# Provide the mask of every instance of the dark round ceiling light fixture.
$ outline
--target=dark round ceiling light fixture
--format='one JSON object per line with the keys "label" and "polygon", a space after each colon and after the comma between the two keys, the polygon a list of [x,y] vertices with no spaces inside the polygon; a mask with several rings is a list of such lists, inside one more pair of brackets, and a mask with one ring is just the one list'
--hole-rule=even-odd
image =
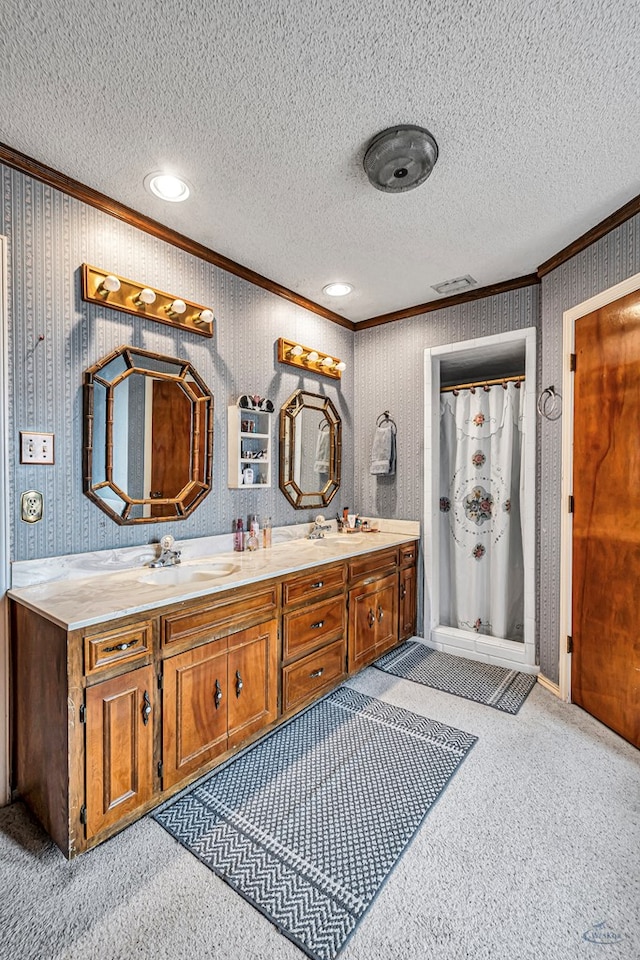
{"label": "dark round ceiling light fixture", "polygon": [[385,129],[372,138],[366,150],[363,162],[364,169],[372,185],[381,191],[394,193],[405,192],[418,186],[426,180],[431,173],[438,157],[438,146],[430,132],[424,128],[411,125],[400,125]]}

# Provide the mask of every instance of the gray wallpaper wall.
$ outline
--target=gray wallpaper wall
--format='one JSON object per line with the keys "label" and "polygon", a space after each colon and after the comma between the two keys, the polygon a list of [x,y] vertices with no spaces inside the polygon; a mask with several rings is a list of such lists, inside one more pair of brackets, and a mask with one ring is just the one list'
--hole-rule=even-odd
{"label": "gray wallpaper wall", "polygon": [[[232,519],[252,512],[271,516],[275,525],[305,521],[318,511],[296,511],[278,490],[276,465],[273,486],[268,490],[229,490],[227,486],[227,405],[246,392],[271,398],[277,410],[297,387],[330,396],[342,417],[344,443],[342,463],[344,496],[353,501],[353,333],[104,214],[8,167],[0,165],[0,233],[7,236],[9,247],[9,321],[10,413],[11,559],[19,560],[148,543],[171,531],[178,539],[230,532]],[[213,392],[215,405],[214,490],[191,517],[174,523],[119,527],[82,494],[82,378],[84,369],[123,343],[190,360]],[[81,301],[79,268],[83,261],[212,307],[216,320],[213,340]],[[282,335],[342,358],[348,365],[341,381],[304,375],[276,361],[275,342]],[[19,464],[18,438],[20,429],[55,433],[55,465],[39,467]],[[33,526],[19,520],[19,496],[30,488],[44,493],[44,518]],[[273,444],[277,452],[278,422],[273,415]]]}
{"label": "gray wallpaper wall", "polygon": [[[295,511],[281,495],[275,479],[269,491],[236,491],[227,489],[226,407],[244,392],[271,397],[277,409],[298,387],[330,396],[343,419],[343,485],[328,513],[347,505],[363,514],[422,520],[423,404],[423,349],[537,325],[539,388],[562,383],[562,311],[640,271],[640,216],[635,217],[543,279],[542,284],[362,331],[356,335],[0,164],[0,230],[9,240],[9,295],[11,559],[25,559],[147,543],[170,531],[179,539],[228,532],[233,518],[257,511],[280,525],[310,519],[315,511]],[[214,491],[188,519],[170,524],[118,527],[82,494],[82,376],[84,369],[117,346],[126,343],[190,360],[211,388],[215,399]],[[541,670],[550,680],[558,680],[561,422],[539,421],[537,490],[539,642]],[[216,320],[213,340],[82,302],[80,295],[79,265],[84,261],[213,307]],[[275,360],[275,341],[282,335],[341,357],[349,365],[341,381],[302,376]],[[388,409],[398,425],[398,464],[395,478],[372,478],[367,469],[376,416]],[[55,466],[37,467],[19,464],[18,433],[27,428],[55,433]],[[30,526],[18,518],[20,492],[33,488],[44,492],[44,521]],[[273,441],[277,447],[277,418],[273,418]]]}
{"label": "gray wallpaper wall", "polygon": [[[542,279],[541,300],[542,357],[541,388],[552,384],[561,389],[562,371],[563,312],[640,271],[640,215],[628,221]],[[539,465],[539,627],[542,671],[550,679],[558,681],[558,662],[560,591],[561,458],[562,450],[562,422],[542,420],[540,424]]]}

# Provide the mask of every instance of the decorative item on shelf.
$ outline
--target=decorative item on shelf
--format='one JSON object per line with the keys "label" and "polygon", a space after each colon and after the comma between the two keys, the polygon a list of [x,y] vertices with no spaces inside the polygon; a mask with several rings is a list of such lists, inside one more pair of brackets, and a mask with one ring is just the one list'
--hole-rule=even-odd
{"label": "decorative item on shelf", "polygon": [[258,395],[242,395],[238,398],[237,405],[242,409],[271,413],[274,413],[274,406],[272,401],[267,398],[262,398]]}
{"label": "decorative item on shelf", "polygon": [[337,379],[341,379],[342,372],[346,369],[346,363],[330,355],[324,354],[285,338],[279,338],[277,342],[278,350],[278,361],[289,364],[300,369],[317,373]]}
{"label": "decorative item on shelf", "polygon": [[85,263],[82,267],[82,296],[85,301],[106,305],[111,309],[137,316],[141,316],[175,327],[186,329],[201,336],[213,337],[214,314],[210,308],[149,287],[141,283],[123,278]]}

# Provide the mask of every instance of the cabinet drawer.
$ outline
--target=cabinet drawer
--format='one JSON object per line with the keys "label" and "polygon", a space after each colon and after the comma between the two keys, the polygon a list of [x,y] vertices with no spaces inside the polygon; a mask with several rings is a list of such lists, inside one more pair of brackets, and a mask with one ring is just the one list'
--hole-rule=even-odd
{"label": "cabinet drawer", "polygon": [[162,642],[165,647],[184,641],[185,646],[222,637],[253,622],[269,619],[277,610],[277,587],[274,585],[268,588],[240,596],[235,591],[233,598],[229,596],[199,609],[168,615],[162,618]]}
{"label": "cabinet drawer", "polygon": [[400,562],[401,566],[408,566],[416,563],[417,549],[417,544],[408,544],[400,548]]}
{"label": "cabinet drawer", "polygon": [[351,582],[356,581],[368,582],[389,574],[397,568],[398,560],[398,548],[391,548],[386,550],[359,557],[349,562],[349,578]]}
{"label": "cabinet drawer", "polygon": [[283,606],[293,605],[304,600],[313,602],[315,597],[342,591],[345,580],[345,573],[344,564],[316,568],[316,570],[303,576],[293,577],[283,582]]}
{"label": "cabinet drawer", "polygon": [[314,653],[284,668],[282,674],[283,713],[300,706],[307,700],[315,698],[325,689],[333,686],[346,677],[346,643],[344,639],[333,643]]}
{"label": "cabinet drawer", "polygon": [[118,663],[134,661],[142,658],[151,651],[153,634],[152,620],[144,622],[99,635],[84,637],[85,674],[89,675]]}
{"label": "cabinet drawer", "polygon": [[342,636],[345,628],[345,597],[341,594],[338,596],[284,615],[283,620],[283,659],[287,660],[320,646],[324,643]]}

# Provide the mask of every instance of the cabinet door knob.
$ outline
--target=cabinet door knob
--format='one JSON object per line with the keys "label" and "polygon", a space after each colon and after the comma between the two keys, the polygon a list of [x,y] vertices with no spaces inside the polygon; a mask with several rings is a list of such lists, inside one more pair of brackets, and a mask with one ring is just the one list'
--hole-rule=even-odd
{"label": "cabinet door knob", "polygon": [[148,692],[149,691],[145,690],[143,696],[142,717],[144,725],[147,725],[149,721],[150,715],[152,711],[151,703]]}
{"label": "cabinet door knob", "polygon": [[379,622],[382,621],[384,615],[384,611],[381,605],[378,605],[378,616],[377,618]]}
{"label": "cabinet door knob", "polygon": [[214,702],[216,710],[220,707],[220,704],[222,700],[222,691],[220,683],[218,679],[216,679],[215,684]]}
{"label": "cabinet door knob", "polygon": [[406,597],[406,588],[405,583],[401,584],[400,594],[400,598],[403,599]]}
{"label": "cabinet door knob", "polygon": [[239,669],[236,672],[236,697],[239,698],[241,694],[244,685]]}
{"label": "cabinet door knob", "polygon": [[368,621],[370,628],[374,626],[375,622],[375,616],[373,612],[374,611],[370,609],[368,615]]}

